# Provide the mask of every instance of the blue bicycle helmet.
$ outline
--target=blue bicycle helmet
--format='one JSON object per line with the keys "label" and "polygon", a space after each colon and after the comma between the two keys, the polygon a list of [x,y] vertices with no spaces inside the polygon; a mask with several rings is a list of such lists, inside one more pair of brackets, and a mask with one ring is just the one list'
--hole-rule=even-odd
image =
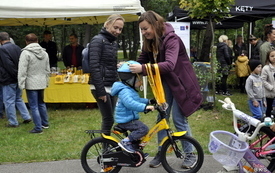
{"label": "blue bicycle helmet", "polygon": [[137,74],[131,72],[129,68],[129,65],[132,64],[141,64],[135,61],[131,60],[129,61],[128,61],[124,63],[119,67],[117,71],[118,71],[118,75],[120,80],[125,84],[135,89],[135,83],[137,78]]}

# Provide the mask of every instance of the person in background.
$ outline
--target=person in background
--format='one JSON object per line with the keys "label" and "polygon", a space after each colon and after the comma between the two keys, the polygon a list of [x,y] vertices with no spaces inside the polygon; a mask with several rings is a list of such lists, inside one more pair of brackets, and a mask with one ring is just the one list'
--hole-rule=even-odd
{"label": "person in background", "polygon": [[[0,84],[0,119],[4,119],[5,118],[4,114],[4,110],[3,95],[2,87]],[[1,43],[0,46],[1,48]]]}
{"label": "person in background", "polygon": [[[228,38],[227,43],[227,44],[232,50],[233,52],[233,45],[234,47],[232,40],[229,40]],[[233,56],[233,53],[232,54]]]}
{"label": "person in background", "polygon": [[231,50],[229,46],[227,44],[228,37],[225,35],[221,35],[219,38],[219,43],[217,44],[216,57],[219,65],[218,72],[222,75],[219,81],[216,82],[216,91],[218,95],[221,91],[222,93],[222,95],[228,96],[233,95],[228,91],[227,86],[227,80],[230,70],[232,63],[232,55],[230,54]]}
{"label": "person in background", "polygon": [[142,78],[137,74],[131,73],[129,68],[129,64],[140,64],[135,61],[128,61],[119,67],[121,68],[117,69],[120,81],[114,83],[111,89],[111,96],[118,96],[118,102],[115,109],[115,122],[119,124],[116,125],[122,129],[129,130],[131,133],[118,144],[123,149],[130,153],[134,153],[138,148],[134,146],[137,144],[138,146],[138,141],[144,136],[148,133],[149,129],[144,123],[139,120],[139,112],[143,112],[146,110],[154,110],[154,106],[148,105],[151,101],[149,99],[141,98],[140,97],[137,90],[142,84]]}
{"label": "person in background", "polygon": [[117,57],[118,45],[116,41],[118,36],[120,35],[124,26],[124,18],[118,14],[114,14],[109,16],[105,22],[103,27],[98,35],[94,36],[91,40],[89,46],[89,66],[91,69],[89,84],[91,85],[91,91],[96,101],[102,116],[102,123],[101,128],[105,134],[110,135],[110,131],[113,125],[114,121],[113,115],[117,99],[118,98],[110,95],[110,89],[114,82],[118,81],[117,70]]}
{"label": "person in background", "polygon": [[251,73],[248,78],[247,78],[245,87],[248,97],[248,104],[253,117],[260,120],[263,116],[264,111],[264,107],[266,107],[266,103],[265,92],[263,81],[260,75],[262,69],[262,65],[260,60],[251,59],[248,63],[251,71]]}
{"label": "person in background", "polygon": [[64,65],[67,69],[72,67],[78,67],[76,68],[80,69],[82,65],[82,51],[84,48],[83,46],[78,43],[78,37],[77,35],[73,33],[74,34],[70,34],[69,38],[70,42],[70,44],[64,47],[62,55],[62,60],[63,58]]}
{"label": "person in background", "polygon": [[28,102],[31,112],[35,126],[29,133],[42,133],[44,129],[49,128],[48,116],[46,104],[44,102],[44,89],[48,86],[49,82],[50,72],[49,58],[47,53],[44,48],[41,47],[38,43],[38,37],[33,33],[25,35],[26,47],[22,49],[22,52],[20,56],[19,64],[18,77],[18,81],[20,89],[25,89],[26,91]]}
{"label": "person in background", "polygon": [[[3,95],[3,93],[2,87],[0,84],[0,119],[5,119],[4,110],[5,112],[4,108]],[[10,37],[10,42],[14,44],[15,44],[14,40]],[[0,46],[1,48],[1,43]]]}
{"label": "person in background", "polygon": [[273,103],[275,95],[275,81],[274,77],[275,71],[275,50],[271,50],[267,52],[266,62],[262,70],[261,75],[263,81],[264,89],[265,87],[266,104],[267,102],[266,110],[265,115],[266,113],[266,117],[271,117],[271,112],[273,109]]}
{"label": "person in background", "polygon": [[0,48],[0,70],[1,74],[0,83],[2,86],[3,101],[5,108],[6,115],[8,119],[9,123],[5,126],[8,127],[18,127],[19,125],[16,114],[16,108],[19,110],[20,114],[23,119],[23,123],[26,124],[32,122],[31,117],[27,108],[24,102],[21,97],[22,93],[22,91],[18,86],[18,80],[17,76],[18,72],[18,65],[21,52],[21,48],[18,46],[10,42],[10,38],[8,33],[6,32],[0,32],[0,42],[2,46]]}
{"label": "person in background", "polygon": [[246,80],[250,73],[250,68],[249,70],[248,62],[249,60],[247,56],[247,53],[244,49],[242,53],[240,56],[239,55],[236,61],[235,62],[235,70],[236,74],[239,79],[239,85],[240,91],[241,93],[245,93],[245,84]]}
{"label": "person in background", "polygon": [[247,45],[244,43],[242,35],[237,35],[236,42],[237,43],[233,46],[234,56],[235,57],[234,62],[237,58],[237,57],[241,55],[243,50],[247,51]]}
{"label": "person in background", "polygon": [[[233,45],[232,41],[228,39],[226,42],[226,43],[228,46],[228,51],[232,64],[234,61],[233,60],[235,59],[233,53],[234,55],[233,49]],[[231,70],[231,66],[230,64],[230,68]]]}
{"label": "person in background", "polygon": [[256,38],[254,35],[250,35],[249,38],[249,43],[252,45],[251,50],[251,58],[249,59],[256,59],[260,60],[260,47],[263,43],[263,42],[260,38]]}
{"label": "person in background", "polygon": [[4,113],[4,109],[3,96],[3,92],[1,84],[0,87],[0,119],[4,119],[5,118]]}
{"label": "person in background", "polygon": [[45,48],[47,53],[48,53],[49,57],[50,65],[50,69],[51,67],[55,67],[59,66],[57,64],[58,60],[57,55],[57,47],[56,43],[52,41],[52,34],[49,30],[45,30],[43,34],[44,39],[43,40],[43,41],[39,43],[41,47]]}
{"label": "person in background", "polygon": [[274,46],[275,38],[275,29],[272,24],[267,24],[269,25],[265,25],[264,30],[264,38],[265,42],[260,46],[260,59],[262,64],[265,65],[266,62],[267,52],[273,49],[275,49],[275,44]]}
{"label": "person in background", "polygon": [[[145,64],[150,63],[152,64],[157,63],[162,81],[166,101],[169,106],[167,110],[168,116],[172,112],[173,121],[177,131],[187,131],[187,135],[192,136],[188,121],[188,117],[198,109],[202,102],[202,97],[199,84],[192,65],[187,54],[185,46],[180,37],[176,34],[171,24],[165,22],[161,16],[153,11],[146,11],[148,12],[142,13],[138,21],[143,38],[143,43],[142,51],[137,60],[140,64],[130,64],[130,69],[132,73],[142,73],[145,77],[147,74]],[[189,168],[193,167],[196,160],[192,149],[188,151],[189,146],[183,146],[186,150],[185,157],[181,166],[183,168]],[[162,148],[158,148],[158,152],[152,161],[150,162],[149,166],[155,168],[161,165],[160,150]],[[159,143],[166,135],[165,131],[160,131],[158,134],[158,141]],[[167,117],[168,121],[169,117]]]}
{"label": "person in background", "polygon": [[190,49],[190,59],[192,59],[192,62],[198,61],[197,52],[197,48],[193,46],[191,46]]}

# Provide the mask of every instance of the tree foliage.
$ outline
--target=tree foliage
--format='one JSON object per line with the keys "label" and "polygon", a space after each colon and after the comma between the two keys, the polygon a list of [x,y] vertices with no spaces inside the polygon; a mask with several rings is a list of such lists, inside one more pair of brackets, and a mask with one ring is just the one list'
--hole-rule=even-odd
{"label": "tree foliage", "polygon": [[155,11],[157,13],[163,17],[166,18],[167,14],[172,11],[174,7],[179,5],[180,0],[141,0],[141,4],[145,9],[146,11],[151,10]]}
{"label": "tree foliage", "polygon": [[[228,0],[224,1],[218,0],[181,0],[180,3],[180,7],[188,11],[189,11],[189,15],[193,18],[204,19],[208,19],[209,21],[206,29],[206,33],[204,38],[202,47],[203,47],[202,53],[200,59],[207,61],[211,60],[212,87],[213,86],[215,86],[215,82],[216,78],[214,74],[216,69],[215,64],[215,58],[211,58],[213,54],[214,31],[214,24],[229,15],[231,5],[233,5],[234,1],[235,0]],[[215,101],[215,93],[214,95],[214,103]],[[215,92],[215,88],[213,88],[214,90],[214,94]]]}
{"label": "tree foliage", "polygon": [[224,1],[220,0],[180,0],[180,7],[188,11],[191,18],[203,19],[212,17],[215,21],[218,21],[229,15],[230,10],[230,6],[234,4],[235,0],[228,0]]}
{"label": "tree foliage", "polygon": [[180,0],[179,5],[180,3],[180,7],[189,12],[189,16],[192,18],[201,19],[209,19],[208,26],[206,27],[206,31],[202,46],[203,50],[201,52],[199,59],[202,61],[209,61],[210,59],[210,52],[212,45],[213,47],[214,33],[214,28],[215,22],[219,22],[220,21],[229,15],[231,5],[233,5],[235,1],[233,0],[222,1],[220,0]]}

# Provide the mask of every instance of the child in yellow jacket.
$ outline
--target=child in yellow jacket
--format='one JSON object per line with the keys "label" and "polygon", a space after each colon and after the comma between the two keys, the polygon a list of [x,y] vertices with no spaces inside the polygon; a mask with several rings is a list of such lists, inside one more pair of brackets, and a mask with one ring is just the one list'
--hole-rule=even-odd
{"label": "child in yellow jacket", "polygon": [[243,50],[241,55],[237,57],[237,60],[235,62],[235,70],[236,74],[239,79],[239,84],[240,92],[243,93],[245,92],[245,82],[250,73],[250,68],[249,70],[248,62],[249,60],[247,56],[247,52]]}

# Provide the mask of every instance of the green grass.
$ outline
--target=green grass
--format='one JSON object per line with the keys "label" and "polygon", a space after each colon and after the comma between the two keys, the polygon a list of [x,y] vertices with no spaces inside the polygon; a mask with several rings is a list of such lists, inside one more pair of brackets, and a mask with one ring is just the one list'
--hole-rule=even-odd
{"label": "green grass", "polygon": [[[84,132],[85,130],[94,129],[100,129],[101,118],[98,108],[91,109],[87,108],[85,104],[48,104],[48,109],[50,124],[50,129],[45,129],[43,134],[31,134],[27,132],[33,128],[33,123],[27,124],[20,124],[20,127],[16,128],[10,128],[4,127],[7,122],[7,119],[0,119],[0,146],[1,150],[0,155],[0,164],[8,163],[31,162],[53,161],[57,160],[74,159],[79,159],[82,148],[90,139],[89,135]],[[199,141],[203,148],[205,153],[209,154],[207,146],[209,141],[209,135],[211,131],[218,130],[225,130],[233,132],[232,121],[232,112],[221,109],[221,104],[217,102],[217,106],[215,110],[204,111],[203,109],[199,110],[189,117],[189,122],[193,133],[193,137]],[[235,102],[237,108],[249,114],[247,103],[247,96],[244,94],[239,94],[235,92],[233,96],[231,96],[233,102]],[[151,112],[147,114],[141,114],[141,120],[146,123],[149,127],[153,126],[156,120],[156,112]],[[144,149],[153,157],[157,149],[156,137]],[[23,121],[19,115],[18,117],[19,122]],[[223,96],[217,96],[218,98],[223,99]]]}

